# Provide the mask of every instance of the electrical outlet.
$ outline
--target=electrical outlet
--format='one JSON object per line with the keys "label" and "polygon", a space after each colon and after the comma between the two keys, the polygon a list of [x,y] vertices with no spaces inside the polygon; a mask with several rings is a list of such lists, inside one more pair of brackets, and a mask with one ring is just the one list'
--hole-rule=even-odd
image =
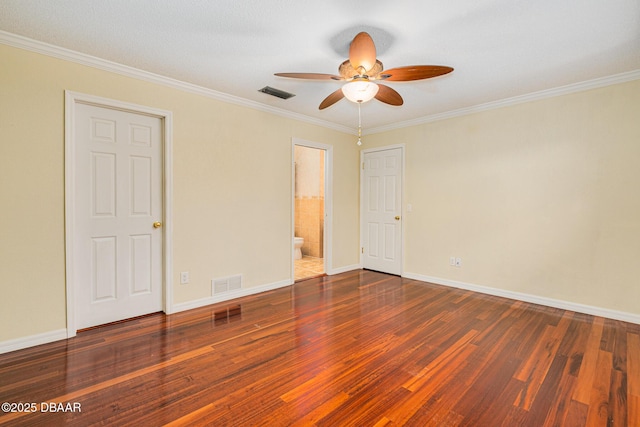
{"label": "electrical outlet", "polygon": [[189,282],[189,272],[187,271],[180,273],[180,283],[183,284],[188,284]]}
{"label": "electrical outlet", "polygon": [[455,266],[457,267],[461,267],[462,263],[462,259],[460,258],[456,258],[455,261]]}
{"label": "electrical outlet", "polygon": [[450,256],[450,264],[451,266],[455,266],[456,264],[456,258],[452,256],[451,258]]}

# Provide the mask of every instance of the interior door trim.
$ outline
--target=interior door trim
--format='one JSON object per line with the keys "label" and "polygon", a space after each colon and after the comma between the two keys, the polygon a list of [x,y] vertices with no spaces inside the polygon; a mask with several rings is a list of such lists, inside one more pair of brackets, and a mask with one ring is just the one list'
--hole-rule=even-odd
{"label": "interior door trim", "polygon": [[295,233],[295,146],[303,146],[323,150],[325,151],[325,180],[324,184],[325,188],[324,211],[325,216],[324,221],[323,247],[324,265],[324,270],[327,275],[335,274],[332,268],[333,264],[332,259],[332,241],[333,219],[333,146],[326,144],[315,142],[293,137],[291,148],[291,236],[290,240],[291,252],[291,283],[295,282],[294,245],[293,240]]}
{"label": "interior door trim", "polygon": [[65,95],[65,227],[66,303],[66,330],[68,339],[77,334],[76,323],[75,292],[77,285],[74,281],[75,263],[74,255],[73,238],[76,232],[74,223],[75,201],[74,189],[76,180],[75,160],[75,138],[74,125],[76,114],[75,108],[77,104],[86,104],[104,108],[113,109],[156,117],[162,120],[163,160],[162,182],[163,210],[163,249],[162,268],[163,308],[165,313],[169,314],[173,311],[172,256],[172,196],[173,192],[172,167],[172,129],[173,123],[172,112],[145,106],[75,92],[66,90]]}
{"label": "interior door trim", "polygon": [[364,237],[363,229],[364,221],[364,208],[365,204],[364,195],[364,171],[363,167],[365,158],[365,154],[375,152],[397,149],[401,149],[402,161],[401,166],[402,170],[401,174],[400,195],[401,200],[400,202],[402,213],[403,223],[401,229],[400,258],[401,258],[401,277],[404,273],[404,263],[405,245],[404,245],[406,229],[404,218],[406,218],[406,211],[404,207],[405,195],[405,165],[406,153],[405,144],[393,144],[374,148],[364,149],[360,151],[360,224],[360,237],[359,260],[360,268],[364,267],[363,257]]}

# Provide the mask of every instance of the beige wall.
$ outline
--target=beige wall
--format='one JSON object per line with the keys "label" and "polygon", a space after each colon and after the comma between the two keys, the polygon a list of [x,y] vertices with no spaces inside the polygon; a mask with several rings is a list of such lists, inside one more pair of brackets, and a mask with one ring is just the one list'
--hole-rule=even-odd
{"label": "beige wall", "polygon": [[[210,297],[210,278],[243,273],[246,288],[288,280],[291,273],[291,137],[334,145],[332,266],[336,269],[359,263],[359,185],[358,150],[351,135],[22,50],[0,44],[0,342],[65,329],[64,164],[64,89],[172,111],[174,116],[174,237],[174,297],[177,304]],[[640,123],[637,117],[640,100],[640,81],[627,83],[364,137],[363,148],[400,143],[406,144],[405,206],[412,203],[413,211],[405,214],[405,273],[474,284],[640,315],[640,288],[637,284],[637,265],[640,258]],[[179,285],[179,272],[189,270],[191,284]],[[449,266],[450,255],[464,259],[461,269]]]}
{"label": "beige wall", "polygon": [[[368,136],[364,140],[365,147],[404,143],[406,147],[405,204],[412,204],[412,212],[405,212],[405,273],[482,286],[640,315],[640,287],[637,282],[640,254],[640,80],[626,83]],[[462,257],[462,268],[449,266],[450,256]]]}
{"label": "beige wall", "polygon": [[[242,273],[246,288],[286,281],[291,278],[291,187],[291,141],[293,137],[334,145],[334,210],[332,264],[335,269],[358,264],[358,150],[352,136],[306,123],[115,74],[0,44],[0,204],[0,342],[66,328],[65,294],[64,167],[64,91],[68,90],[173,111],[173,183],[174,303],[183,303],[210,297],[210,279]],[[190,285],[179,285],[179,271],[190,271]]]}

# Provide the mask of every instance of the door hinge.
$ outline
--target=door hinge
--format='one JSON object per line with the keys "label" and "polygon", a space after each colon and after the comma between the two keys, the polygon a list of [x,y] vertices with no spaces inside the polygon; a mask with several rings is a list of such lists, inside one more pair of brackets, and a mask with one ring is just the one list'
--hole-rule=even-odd
{"label": "door hinge", "polygon": [[364,247],[361,248],[361,253],[364,254]]}

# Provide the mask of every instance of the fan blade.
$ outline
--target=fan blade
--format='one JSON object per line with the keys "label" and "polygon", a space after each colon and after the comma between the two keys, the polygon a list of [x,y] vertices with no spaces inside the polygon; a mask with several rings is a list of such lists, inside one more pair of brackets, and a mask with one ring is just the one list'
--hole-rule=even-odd
{"label": "fan blade", "polygon": [[446,66],[424,65],[417,65],[413,66],[404,66],[382,71],[381,75],[386,76],[390,76],[385,78],[386,81],[411,81],[432,78],[452,72],[453,68]]}
{"label": "fan blade", "polygon": [[291,78],[305,79],[320,80],[342,80],[342,77],[334,75],[329,74],[317,73],[275,73],[275,76]]}
{"label": "fan blade", "polygon": [[363,66],[365,72],[359,74],[364,74],[370,70],[376,63],[376,49],[373,41],[369,34],[365,32],[358,33],[351,43],[349,51],[349,60],[353,68],[356,70]]}
{"label": "fan blade", "polygon": [[401,96],[398,92],[391,88],[382,84],[378,84],[379,89],[375,97],[378,100],[382,102],[390,105],[397,106],[403,105],[403,100]]}
{"label": "fan blade", "polygon": [[324,109],[334,104],[340,100],[344,97],[344,95],[341,88],[332,93],[324,99],[321,103],[319,107],[320,110]]}

